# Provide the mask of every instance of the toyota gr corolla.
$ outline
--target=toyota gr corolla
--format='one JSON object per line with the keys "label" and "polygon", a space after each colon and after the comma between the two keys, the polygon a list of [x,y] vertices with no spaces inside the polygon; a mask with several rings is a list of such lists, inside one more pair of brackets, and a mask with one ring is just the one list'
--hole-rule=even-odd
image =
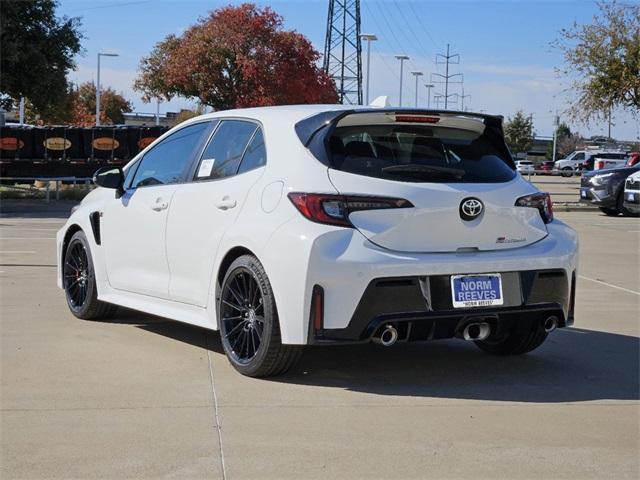
{"label": "toyota gr corolla", "polygon": [[370,342],[388,346],[395,343],[456,337],[473,342],[483,351],[499,355],[522,354],[539,347],[553,329],[573,324],[578,242],[575,231],[553,217],[551,200],[519,175],[503,137],[501,117],[463,112],[362,108],[333,106],[274,107],[218,112],[184,122],[156,140],[122,169],[107,167],[95,173],[96,188],[77,206],[57,237],[58,280],[73,315],[85,319],[110,317],[118,305],[219,331],[223,347],[232,365],[246,376],[268,376],[285,372],[299,356],[302,346]]}

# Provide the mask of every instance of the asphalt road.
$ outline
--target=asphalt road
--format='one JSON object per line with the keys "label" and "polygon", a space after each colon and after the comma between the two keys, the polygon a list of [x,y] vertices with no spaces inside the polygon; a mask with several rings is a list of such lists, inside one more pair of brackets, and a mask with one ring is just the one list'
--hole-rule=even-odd
{"label": "asphalt road", "polygon": [[298,367],[290,375],[270,380],[248,379],[237,374],[223,357],[218,334],[127,310],[111,322],[79,321],[68,312],[62,293],[55,287],[54,236],[67,207],[58,211],[4,214],[0,220],[0,256],[1,478],[150,478],[304,479],[309,478],[439,478],[638,478],[640,474],[639,329],[640,307],[640,219],[610,218],[594,211],[557,214],[580,231],[582,248],[575,328],[554,332],[540,350],[518,358],[494,358],[459,340],[395,346],[327,347],[308,349]]}

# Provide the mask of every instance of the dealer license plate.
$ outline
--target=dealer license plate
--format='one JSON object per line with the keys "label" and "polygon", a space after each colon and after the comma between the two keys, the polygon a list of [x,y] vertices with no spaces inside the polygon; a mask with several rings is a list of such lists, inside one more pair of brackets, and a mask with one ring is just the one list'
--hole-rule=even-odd
{"label": "dealer license plate", "polygon": [[494,274],[472,275],[457,275],[451,276],[451,282],[452,300],[454,308],[479,307],[498,305],[503,305],[504,301],[500,274]]}
{"label": "dealer license plate", "polygon": [[585,198],[584,199],[588,198],[588,190],[586,188],[582,188],[580,192],[581,198]]}
{"label": "dealer license plate", "polygon": [[628,193],[627,196],[627,200],[630,202],[635,202],[635,194],[633,193]]}

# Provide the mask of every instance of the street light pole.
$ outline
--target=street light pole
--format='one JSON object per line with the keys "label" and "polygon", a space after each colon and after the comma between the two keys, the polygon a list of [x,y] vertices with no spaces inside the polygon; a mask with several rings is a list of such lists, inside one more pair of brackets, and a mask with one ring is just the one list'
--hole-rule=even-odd
{"label": "street light pole", "polygon": [[414,71],[410,73],[415,76],[415,108],[419,107],[418,106],[418,87],[419,77],[424,75],[423,72],[418,71]]}
{"label": "street light pole", "polygon": [[428,97],[427,108],[430,108],[430,95],[431,89],[436,85],[432,84],[425,84],[424,86],[427,88],[428,92]]}
{"label": "street light pole", "polygon": [[370,75],[370,56],[371,42],[377,40],[377,36],[373,34],[361,34],[360,38],[367,41],[367,53],[366,76],[366,88],[365,101],[365,105],[369,105],[369,97]]}
{"label": "street light pole", "polygon": [[405,55],[395,55],[396,59],[400,60],[400,79],[399,100],[399,106],[402,106],[402,100],[403,80],[403,64],[405,60],[409,60],[409,56]]}
{"label": "street light pole", "polygon": [[559,123],[559,116],[555,115],[553,124],[554,128],[553,139],[553,152],[552,159],[555,164],[556,158],[556,152],[557,138],[557,134]]}
{"label": "street light pole", "polygon": [[100,126],[100,102],[101,98],[100,75],[100,57],[102,56],[115,57],[119,54],[107,53],[97,53],[97,74],[96,97],[96,127]]}

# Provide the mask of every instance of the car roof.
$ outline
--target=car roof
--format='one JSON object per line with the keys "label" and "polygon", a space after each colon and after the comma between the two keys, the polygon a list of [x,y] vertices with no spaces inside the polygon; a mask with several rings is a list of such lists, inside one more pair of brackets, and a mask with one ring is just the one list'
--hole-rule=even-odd
{"label": "car roof", "polygon": [[471,112],[459,112],[452,110],[417,109],[404,107],[375,107],[359,105],[325,104],[307,104],[303,105],[288,105],[244,108],[218,111],[192,118],[184,122],[183,126],[188,124],[203,120],[232,117],[253,119],[262,122],[285,121],[293,124],[299,121],[318,114],[329,112],[354,111],[358,113],[367,112],[390,112],[397,111],[408,112],[412,111],[421,112],[443,113],[457,115],[464,115],[472,117],[493,118],[499,119],[503,117]]}

